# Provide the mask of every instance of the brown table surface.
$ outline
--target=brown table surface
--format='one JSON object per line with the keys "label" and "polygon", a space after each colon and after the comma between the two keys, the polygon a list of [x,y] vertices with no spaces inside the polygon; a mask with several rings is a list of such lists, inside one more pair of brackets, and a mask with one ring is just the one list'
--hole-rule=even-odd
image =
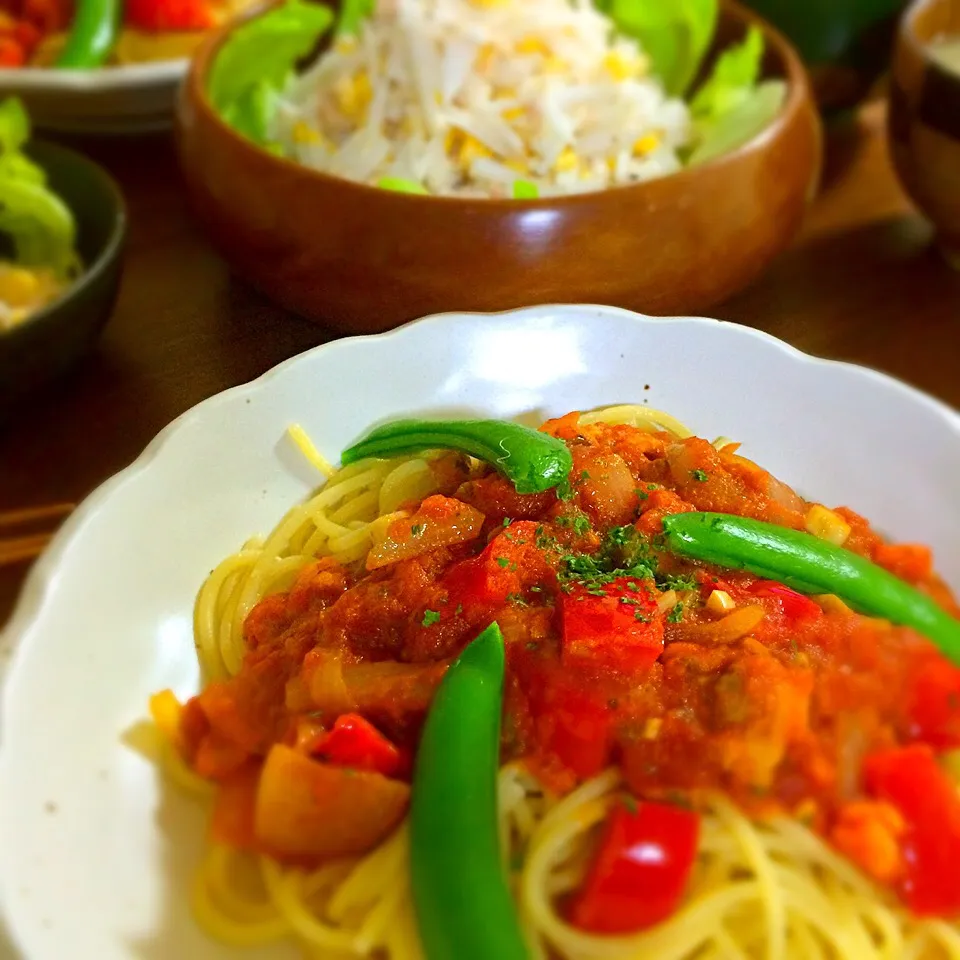
{"label": "brown table surface", "polygon": [[[80,144],[82,148],[112,171],[125,190],[131,213],[131,234],[125,275],[117,308],[96,353],[75,373],[0,432],[0,509],[84,498],[99,483],[129,463],[164,425],[202,399],[255,377],[287,357],[336,336],[277,308],[232,276],[190,220],[169,139],[155,138]],[[881,368],[960,408],[960,274],[951,273],[930,248],[931,229],[911,208],[895,180],[886,154],[882,105],[866,107],[856,122],[831,133],[823,188],[796,243],[753,288],[713,310],[714,315],[763,329],[808,352]],[[26,569],[24,565],[0,568],[0,623],[7,620]]]}

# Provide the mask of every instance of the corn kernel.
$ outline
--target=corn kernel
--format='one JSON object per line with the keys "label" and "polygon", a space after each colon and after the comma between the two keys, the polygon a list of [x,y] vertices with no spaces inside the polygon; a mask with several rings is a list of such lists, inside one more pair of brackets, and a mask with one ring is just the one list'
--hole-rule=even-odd
{"label": "corn kernel", "polygon": [[726,591],[718,590],[713,590],[706,601],[706,605],[707,609],[714,613],[722,615],[728,613],[736,607],[736,604],[732,597]]}
{"label": "corn kernel", "polygon": [[539,54],[545,57],[551,56],[551,48],[540,38],[533,36],[527,36],[517,43],[515,47],[515,51],[520,54]]}
{"label": "corn kernel", "polygon": [[525,174],[529,172],[529,166],[526,160],[513,158],[505,161],[505,165],[510,169],[518,173]]}
{"label": "corn kernel", "polygon": [[543,63],[543,69],[546,73],[559,74],[565,73],[568,69],[568,65],[567,61],[560,57],[554,55],[546,58]]}
{"label": "corn kernel", "polygon": [[336,85],[335,92],[338,104],[343,114],[350,118],[357,118],[362,116],[372,98],[373,92],[369,77],[365,71],[361,71],[352,79],[345,78]]}
{"label": "corn kernel", "polygon": [[481,47],[477,56],[475,66],[476,70],[480,73],[485,72],[491,64],[496,54],[496,48],[493,44],[487,43]]}
{"label": "corn kernel", "polygon": [[645,722],[642,735],[644,740],[653,740],[658,737],[663,723],[662,718],[648,718]]}
{"label": "corn kernel", "polygon": [[643,156],[650,153],[660,145],[661,139],[660,135],[656,133],[650,133],[636,140],[632,147],[632,151],[635,156]]}
{"label": "corn kernel", "polygon": [[0,272],[0,300],[5,301],[10,307],[24,307],[30,305],[38,296],[40,292],[40,280],[32,271],[18,267],[11,267]]}
{"label": "corn kernel", "polygon": [[816,503],[808,512],[805,519],[805,527],[807,531],[817,537],[837,546],[842,546],[850,535],[851,527],[840,515]]}
{"label": "corn kernel", "polygon": [[555,172],[565,172],[575,170],[579,165],[579,160],[574,150],[568,146],[563,151],[557,159],[554,165]]}
{"label": "corn kernel", "polygon": [[483,157],[491,157],[494,153],[475,137],[461,130],[454,128],[447,132],[445,139],[445,146],[448,153],[458,164],[462,169],[466,169],[477,159]]}
{"label": "corn kernel", "polygon": [[313,144],[321,142],[321,138],[318,132],[303,121],[298,121],[294,126],[292,132],[292,137],[295,143],[302,144]]}
{"label": "corn kernel", "polygon": [[837,596],[833,594],[823,594],[814,596],[813,598],[825,613],[830,613],[851,614],[852,610],[846,603]]}
{"label": "corn kernel", "polygon": [[619,52],[610,52],[604,58],[603,65],[613,78],[620,81],[636,77],[641,74],[643,65],[642,61],[629,59]]}
{"label": "corn kernel", "polygon": [[520,106],[515,107],[503,111],[502,115],[503,119],[509,121],[521,119],[526,115],[526,109]]}

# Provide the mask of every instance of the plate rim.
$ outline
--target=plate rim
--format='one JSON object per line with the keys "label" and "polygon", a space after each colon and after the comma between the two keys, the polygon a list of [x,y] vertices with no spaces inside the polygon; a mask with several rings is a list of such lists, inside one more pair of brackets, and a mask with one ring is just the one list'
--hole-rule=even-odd
{"label": "plate rim", "polygon": [[176,58],[145,63],[127,64],[90,70],[70,69],[59,70],[45,67],[0,68],[0,90],[11,89],[32,93],[64,93],[72,95],[103,94],[133,89],[179,83],[186,75],[190,62],[188,58]]}
{"label": "plate rim", "polygon": [[890,374],[849,361],[824,358],[808,353],[765,331],[736,322],[698,316],[655,316],[601,304],[552,303],[493,312],[453,310],[421,317],[384,332],[339,338],[317,345],[284,360],[252,379],[217,392],[186,409],[159,431],[134,460],[96,486],[81,502],[59,529],[27,575],[8,621],[0,632],[0,748],[2,744],[2,725],[7,681],[21,645],[39,619],[64,554],[82,527],[111,496],[112,492],[147,470],[174,434],[213,405],[256,392],[297,365],[310,362],[317,353],[334,351],[358,343],[402,337],[412,328],[448,324],[455,318],[522,318],[539,314],[585,312],[642,323],[680,323],[695,326],[722,326],[806,364],[827,368],[840,368],[863,381],[867,380],[900,394],[903,399],[922,405],[960,439],[960,412],[945,402]]}

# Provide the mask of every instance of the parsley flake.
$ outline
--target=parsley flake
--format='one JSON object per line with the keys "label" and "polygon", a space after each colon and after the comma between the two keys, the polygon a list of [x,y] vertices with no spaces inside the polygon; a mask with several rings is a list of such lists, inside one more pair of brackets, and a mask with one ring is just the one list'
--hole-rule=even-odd
{"label": "parsley flake", "polygon": [[418,524],[411,526],[410,532],[413,537],[420,537],[424,533],[426,528],[426,524]]}
{"label": "parsley flake", "polygon": [[510,563],[509,559],[505,557],[497,557],[497,564],[502,568],[507,568]]}
{"label": "parsley flake", "polygon": [[667,621],[674,624],[682,621],[684,614],[684,604],[680,602],[676,604],[667,617]]}
{"label": "parsley flake", "polygon": [[423,618],[421,622],[423,627],[428,627],[440,621],[441,617],[440,613],[436,611],[427,609],[424,613]]}
{"label": "parsley flake", "polygon": [[695,469],[691,471],[691,474],[696,481],[701,482],[706,482],[709,478],[709,474],[705,471],[701,469]]}

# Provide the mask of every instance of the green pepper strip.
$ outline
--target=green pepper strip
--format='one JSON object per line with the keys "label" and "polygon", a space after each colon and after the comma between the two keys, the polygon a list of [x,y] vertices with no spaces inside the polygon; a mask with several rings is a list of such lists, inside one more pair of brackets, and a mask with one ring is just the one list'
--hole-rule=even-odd
{"label": "green pepper strip", "polygon": [[914,628],[934,642],[947,657],[960,664],[960,621],[951,616],[932,599],[880,567],[851,551],[826,542],[809,534],[742,517],[712,513],[683,513],[666,517],[663,522],[668,546],[676,554],[730,568],[744,569],[763,577],[776,580],[805,593],[832,593],[861,612]]}
{"label": "green pepper strip", "polygon": [[540,493],[567,482],[573,465],[571,454],[563,442],[546,434],[511,422],[495,420],[434,421],[413,420],[400,420],[383,425],[343,452],[341,460],[344,465],[369,457],[386,457],[416,453],[432,449],[453,449],[470,454],[493,465],[512,482],[517,492],[523,494]]}
{"label": "green pepper strip", "polygon": [[498,830],[497,785],[505,662],[504,640],[497,623],[490,624],[464,651],[447,672],[438,689],[425,724],[417,754],[411,805],[411,864],[413,896],[422,944],[429,960],[526,960],[528,954],[504,870]]}
{"label": "green pepper strip", "polygon": [[55,65],[60,68],[90,69],[101,66],[106,62],[114,47],[117,37],[120,14],[120,0],[79,0],[65,46],[55,61]]}

